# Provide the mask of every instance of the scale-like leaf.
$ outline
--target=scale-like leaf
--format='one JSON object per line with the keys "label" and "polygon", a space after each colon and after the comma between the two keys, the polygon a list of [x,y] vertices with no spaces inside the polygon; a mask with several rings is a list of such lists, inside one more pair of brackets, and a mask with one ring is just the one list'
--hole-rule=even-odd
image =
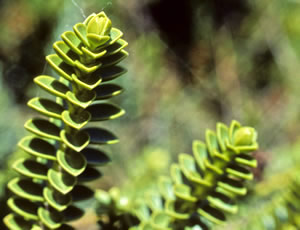
{"label": "scale-like leaf", "polygon": [[57,54],[50,54],[52,55],[48,55],[46,58],[47,61],[50,65],[56,72],[58,74],[64,78],[69,81],[73,81],[72,80],[71,74],[72,75],[74,71],[72,67],[64,62]]}
{"label": "scale-like leaf", "polygon": [[80,46],[81,42],[81,40],[76,36],[74,32],[70,31],[65,31],[67,32],[64,32],[61,36],[63,40],[72,50],[72,51],[81,56],[82,55],[83,55],[82,51],[78,48]]}
{"label": "scale-like leaf", "polygon": [[20,198],[10,198],[7,202],[7,204],[13,211],[19,215],[24,217],[25,219],[32,220],[38,220],[37,212],[38,206],[37,204],[30,201],[26,199]]}
{"label": "scale-like leaf", "polygon": [[60,166],[68,173],[75,177],[78,176],[85,170],[87,163],[85,158],[81,153],[73,151],[66,151],[64,152],[60,150],[57,153],[57,161],[58,161]]}
{"label": "scale-like leaf", "polygon": [[74,51],[73,53],[72,49],[68,46],[62,41],[58,41],[53,44],[53,48],[59,57],[67,64],[73,66],[75,66],[75,62],[78,58],[78,56]]}
{"label": "scale-like leaf", "polygon": [[62,113],[62,119],[64,122],[64,123],[73,128],[77,130],[79,130],[84,127],[84,126],[88,124],[88,123],[91,119],[91,115],[89,112],[85,111],[84,111],[79,114],[70,114],[70,111],[66,110]]}
{"label": "scale-like leaf", "polygon": [[31,180],[25,179],[15,178],[8,183],[8,188],[15,194],[22,198],[23,198],[36,202],[42,202],[44,201],[43,192],[43,186],[40,184],[36,183]]}
{"label": "scale-like leaf", "polygon": [[28,103],[28,106],[46,116],[52,117],[57,119],[61,119],[61,114],[64,110],[64,108],[60,105],[55,102],[48,99],[45,99],[36,97],[36,98],[31,99]]}
{"label": "scale-like leaf", "polygon": [[84,211],[81,209],[75,206],[72,205],[67,208],[67,209],[63,211],[64,220],[67,221],[72,221],[76,220],[80,218],[84,215]]}
{"label": "scale-like leaf", "polygon": [[105,152],[102,151],[94,148],[85,148],[85,149],[80,152],[84,155],[84,156],[87,161],[88,165],[91,166],[101,166],[106,164],[110,162],[111,161],[110,159]]}
{"label": "scale-like leaf", "polygon": [[128,71],[124,68],[119,66],[112,65],[114,66],[102,67],[100,68],[92,74],[91,73],[91,78],[94,79],[102,79],[102,82],[109,81],[114,79],[126,73]]}
{"label": "scale-like leaf", "polygon": [[13,214],[8,214],[3,220],[6,225],[9,229],[16,230],[32,230],[32,222],[25,220],[21,217],[20,216],[16,216]]}
{"label": "scale-like leaf", "polygon": [[76,183],[76,177],[74,177],[64,172],[61,172],[50,169],[48,172],[48,176],[50,184],[58,191],[63,194],[67,194],[68,193],[72,190]]}
{"label": "scale-like leaf", "polygon": [[72,78],[76,84],[77,84],[81,87],[87,90],[92,90],[98,86],[99,86],[102,81],[102,76],[100,75],[96,75],[94,78],[93,74],[91,77],[87,78],[78,78],[77,75],[73,74],[72,77]]}
{"label": "scale-like leaf", "polygon": [[76,185],[71,192],[72,200],[74,202],[86,200],[92,198],[94,195],[94,191],[87,187],[82,185]]}
{"label": "scale-like leaf", "polygon": [[84,131],[89,135],[90,139],[90,143],[93,144],[114,144],[119,142],[119,141],[116,136],[109,131],[105,129],[99,128],[86,128],[82,130]]}
{"label": "scale-like leaf", "polygon": [[87,92],[80,94],[79,93],[76,95],[72,92],[68,92],[66,96],[67,96],[67,100],[76,106],[77,106],[84,109],[88,107],[89,105],[93,103],[93,102],[96,97],[96,93],[92,91],[87,91]]}
{"label": "scale-like leaf", "polygon": [[46,141],[42,139],[32,136],[28,136],[21,139],[21,140],[18,144],[19,147],[26,152],[34,156],[50,160],[56,161],[56,151],[55,147]]}
{"label": "scale-like leaf", "polygon": [[107,54],[104,56],[108,56],[113,55],[119,52],[126,47],[127,47],[128,43],[124,40],[123,39],[119,39],[118,41],[111,45],[107,47]]}
{"label": "scale-like leaf", "polygon": [[67,134],[65,130],[62,130],[60,134],[63,141],[69,148],[77,152],[79,152],[85,148],[89,143],[90,142],[90,138],[87,132],[83,131],[79,131],[75,133],[77,134],[72,135],[68,133]]}
{"label": "scale-like leaf", "polygon": [[51,189],[47,187],[45,187],[43,191],[43,195],[45,199],[51,207],[52,207],[58,211],[62,211],[66,209],[71,202],[72,201],[71,196],[70,194],[62,194],[59,192],[53,189]]}
{"label": "scale-like leaf", "polygon": [[47,175],[48,167],[45,165],[36,161],[27,159],[19,159],[13,164],[13,168],[19,173],[25,176],[32,178],[43,180],[47,180]]}
{"label": "scale-like leaf", "polygon": [[62,224],[62,220],[63,220],[62,216],[57,212],[53,210],[49,211],[42,207],[41,206],[38,210],[38,214],[39,218],[44,225],[51,229],[55,229],[59,228]]}
{"label": "scale-like leaf", "polygon": [[83,173],[78,176],[78,181],[81,182],[87,182],[95,180],[101,177],[102,175],[99,170],[96,169],[88,166],[88,168],[87,166]]}
{"label": "scale-like leaf", "polygon": [[31,119],[26,122],[24,126],[27,130],[37,135],[42,137],[59,141],[61,141],[60,136],[60,129],[58,126],[51,122],[47,120],[38,118],[34,118],[36,119]]}
{"label": "scale-like leaf", "polygon": [[59,81],[53,77],[45,75],[41,75],[35,78],[34,77],[34,82],[42,88],[51,94],[65,99],[66,98],[66,94],[69,90],[69,87],[60,81]]}
{"label": "scale-like leaf", "polygon": [[94,89],[94,91],[96,94],[96,100],[102,100],[107,99],[111,97],[116,96],[122,93],[123,92],[123,88],[115,84],[102,84],[100,85]]}
{"label": "scale-like leaf", "polygon": [[126,50],[121,50],[121,51],[117,53],[110,56],[105,57],[101,58],[100,59],[103,68],[106,67],[112,66],[117,64],[123,60],[128,56],[128,52],[124,51]]}
{"label": "scale-like leaf", "polygon": [[115,105],[107,103],[96,103],[98,104],[94,104],[88,107],[87,110],[91,115],[91,121],[99,121],[115,119],[125,114],[125,111],[119,107]]}

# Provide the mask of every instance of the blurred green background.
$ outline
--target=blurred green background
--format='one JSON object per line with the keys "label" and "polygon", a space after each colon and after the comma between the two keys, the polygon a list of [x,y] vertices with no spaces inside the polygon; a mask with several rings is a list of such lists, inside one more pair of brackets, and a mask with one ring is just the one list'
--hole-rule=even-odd
{"label": "blurred green background", "polygon": [[[25,106],[30,97],[43,93],[33,84],[33,77],[42,74],[50,74],[50,67],[46,64],[44,56],[53,52],[51,47],[54,41],[59,40],[62,32],[72,30],[72,26],[92,13],[104,10],[111,19],[114,26],[122,30],[125,38],[129,43],[128,49],[130,56],[122,64],[128,68],[128,73],[117,81],[126,89],[125,93],[113,100],[127,111],[126,115],[116,121],[103,122],[103,126],[112,130],[120,139],[120,143],[107,149],[112,160],[111,164],[103,168],[103,178],[91,184],[95,188],[108,189],[113,186],[123,187],[125,192],[132,193],[152,187],[158,176],[167,173],[169,164],[175,160],[179,152],[191,153],[192,141],[196,139],[203,139],[206,128],[215,129],[216,122],[221,121],[228,124],[233,119],[237,119],[244,125],[254,126],[258,130],[260,149],[255,155],[259,161],[259,168],[255,171],[256,179],[254,183],[265,183],[266,187],[253,188],[253,194],[258,189],[260,197],[267,197],[281,186],[281,181],[272,179],[297,165],[300,154],[300,100],[299,79],[300,63],[300,0],[226,0],[188,0],[184,1],[170,0],[96,0],[0,0],[0,160],[0,187],[1,207],[5,207],[8,193],[5,188],[6,182],[15,175],[9,168],[10,163],[23,154],[17,150],[16,143],[26,132],[23,128],[24,123],[28,118],[38,115]],[[96,218],[89,203],[85,203],[87,213],[84,218],[74,224],[79,229],[92,230],[97,229],[95,222]],[[255,209],[256,202],[249,200],[241,209],[241,215]],[[239,223],[233,222],[228,228],[239,227]],[[3,208],[1,212],[2,217],[7,210]]]}

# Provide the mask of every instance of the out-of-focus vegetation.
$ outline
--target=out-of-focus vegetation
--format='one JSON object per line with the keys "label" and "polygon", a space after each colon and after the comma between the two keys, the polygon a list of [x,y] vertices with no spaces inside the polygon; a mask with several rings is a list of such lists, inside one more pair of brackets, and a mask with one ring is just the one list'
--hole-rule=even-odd
{"label": "out-of-focus vegetation", "polygon": [[[256,0],[240,1],[236,0],[224,1],[218,0],[190,1],[152,0],[144,1],[130,0],[126,1],[116,0],[85,1],[81,0],[50,1],[34,0],[0,0],[0,64],[1,68],[0,101],[1,105],[0,134],[0,171],[0,188],[2,199],[6,201],[5,183],[13,176],[8,165],[22,153],[16,152],[16,143],[25,132],[23,126],[25,119],[33,116],[33,112],[25,106],[28,99],[42,92],[32,85],[32,79],[39,74],[47,74],[50,70],[44,59],[45,54],[50,53],[53,42],[60,39],[59,35],[89,14],[103,10],[124,33],[129,45],[128,50],[130,55],[125,64],[129,70],[127,75],[117,80],[126,90],[123,96],[115,99],[127,110],[127,115],[116,121],[105,125],[118,133],[121,143],[107,150],[111,153],[112,164],[102,169],[104,177],[92,185],[97,188],[108,189],[112,186],[123,187],[126,192],[133,194],[136,188],[144,187],[143,183],[151,188],[160,174],[167,174],[168,166],[176,157],[179,152],[191,153],[191,144],[193,139],[203,139],[203,131],[207,128],[214,129],[216,121],[228,122],[234,118],[245,124],[255,127],[259,134],[260,150],[255,154],[260,163],[256,175],[257,179],[240,212],[241,216],[249,216],[257,211],[263,201],[267,203],[285,184],[286,178],[284,173],[297,165],[300,155],[299,137],[300,133],[299,77],[300,61],[300,0]],[[88,212],[86,216],[75,225],[80,229],[97,229],[94,216]],[[241,229],[241,217],[235,217],[229,224],[228,229]],[[90,203],[84,203],[87,209],[91,209]]]}

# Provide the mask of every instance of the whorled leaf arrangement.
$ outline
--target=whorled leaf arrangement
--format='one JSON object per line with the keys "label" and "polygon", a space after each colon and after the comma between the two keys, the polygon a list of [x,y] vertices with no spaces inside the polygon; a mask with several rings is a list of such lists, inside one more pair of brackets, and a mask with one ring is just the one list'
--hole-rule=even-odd
{"label": "whorled leaf arrangement", "polygon": [[33,134],[25,137],[19,142],[18,146],[32,157],[18,160],[13,166],[20,176],[10,181],[8,186],[14,195],[7,202],[13,213],[5,217],[4,221],[8,228],[13,230],[66,229],[74,229],[65,223],[78,218],[84,213],[74,205],[78,201],[93,197],[93,191],[81,183],[99,178],[102,174],[94,167],[105,164],[109,159],[107,155],[96,146],[98,145],[118,143],[116,136],[107,130],[95,126],[93,122],[114,119],[124,114],[124,110],[115,105],[101,101],[118,95],[122,92],[122,88],[115,84],[101,84],[123,75],[127,71],[117,64],[129,55],[123,48],[127,46],[127,42],[122,39],[122,32],[111,26],[111,20],[102,12],[98,14],[92,14],[82,23],[78,23],[73,27],[74,31],[67,31],[62,34],[62,41],[55,42],[53,46],[56,53],[46,57],[47,61],[59,77],[55,77],[44,75],[36,77],[33,82],[55,97],[55,100],[37,97],[30,100],[27,105],[47,118],[36,118],[26,121],[25,128]]}
{"label": "whorled leaf arrangement", "polygon": [[[172,165],[170,170],[171,178],[165,177],[161,178],[158,185],[159,192],[154,192],[141,201],[123,202],[121,198],[117,196],[111,191],[107,193],[103,191],[98,191],[96,196],[99,201],[99,208],[105,210],[110,210],[109,221],[114,223],[107,222],[107,218],[99,222],[101,229],[106,229],[105,226],[125,226],[131,223],[131,230],[141,230],[208,229],[214,224],[220,224],[224,223],[226,213],[236,213],[238,208],[234,201],[234,197],[245,195],[247,191],[244,181],[253,179],[253,175],[248,167],[256,167],[256,160],[249,154],[258,148],[256,131],[250,127],[244,127],[234,120],[229,127],[221,123],[218,123],[216,133],[210,130],[206,131],[206,143],[199,141],[193,142],[193,156],[188,154],[179,154],[179,162]],[[112,229],[126,229],[117,227]],[[99,211],[100,215],[104,212]]]}

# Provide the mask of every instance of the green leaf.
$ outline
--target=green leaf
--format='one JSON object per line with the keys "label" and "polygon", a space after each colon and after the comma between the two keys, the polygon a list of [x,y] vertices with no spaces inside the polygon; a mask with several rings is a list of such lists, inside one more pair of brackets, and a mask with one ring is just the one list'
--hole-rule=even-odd
{"label": "green leaf", "polygon": [[93,104],[87,108],[87,110],[91,115],[91,121],[97,121],[110,120],[115,119],[125,114],[125,111],[119,107],[115,105],[108,103],[96,103],[98,104]]}
{"label": "green leaf", "polygon": [[145,203],[140,200],[139,200],[135,203],[134,204],[135,206],[133,210],[134,210],[134,214],[142,221],[146,221],[149,220],[150,216],[150,212],[149,208],[145,205]]}
{"label": "green leaf", "polygon": [[48,171],[48,176],[50,184],[58,191],[64,195],[68,193],[72,190],[76,183],[76,177],[74,177],[71,175],[63,172],[59,172],[52,169],[51,169],[49,170]]}
{"label": "green leaf", "polygon": [[165,210],[168,215],[176,219],[181,220],[185,220],[189,218],[191,216],[187,213],[180,213],[176,211],[175,212],[175,207],[176,201],[168,200],[167,201],[165,205]]}
{"label": "green leaf", "polygon": [[171,179],[167,177],[160,177],[158,185],[159,191],[162,196],[167,200],[174,200],[175,198],[173,190],[173,184]]}
{"label": "green leaf", "polygon": [[94,100],[96,97],[96,93],[93,91],[85,91],[82,93],[80,92],[76,95],[72,92],[69,91],[66,95],[69,102],[70,102],[75,105],[84,109],[88,107]]}
{"label": "green leaf", "polygon": [[236,214],[238,210],[238,209],[237,205],[234,204],[230,198],[223,194],[218,192],[214,192],[210,194],[207,199],[209,202],[211,206],[228,213],[232,214]]}
{"label": "green leaf", "polygon": [[72,200],[71,201],[71,196],[69,193],[64,195],[59,192],[58,192],[47,187],[45,187],[43,191],[43,195],[48,204],[55,209],[60,212],[66,209],[70,204]]}
{"label": "green leaf", "polygon": [[[212,161],[208,159],[204,159],[205,166],[210,173],[215,174],[222,175],[224,173],[222,169],[220,169],[222,168],[214,164],[214,162],[212,162]],[[206,180],[206,177],[205,178]]]}
{"label": "green leaf", "polygon": [[77,47],[80,47],[81,41],[75,34],[75,33],[71,31],[66,31],[68,32],[64,32],[61,36],[63,40],[72,50],[74,52],[80,56],[83,55],[82,51]]}
{"label": "green leaf", "polygon": [[213,223],[218,224],[223,224],[225,221],[225,217],[223,213],[217,209],[209,206],[208,205],[201,209],[198,209],[197,212],[202,216]]}
{"label": "green leaf", "polygon": [[113,65],[114,66],[104,67],[106,68],[102,67],[98,69],[98,70],[91,74],[91,78],[94,79],[94,78],[98,79],[102,79],[102,82],[109,81],[114,79],[126,73],[128,71],[124,68],[119,66]]}
{"label": "green leaf", "polygon": [[28,103],[28,106],[44,115],[58,119],[61,119],[61,114],[64,110],[64,108],[60,105],[55,102],[52,101],[52,100],[35,97],[36,98],[32,98]]}
{"label": "green leaf", "polygon": [[170,216],[168,215],[164,212],[154,212],[152,215],[152,224],[153,224],[155,229],[166,230],[172,230],[171,228],[167,228],[169,224],[170,220]]}
{"label": "green leaf", "polygon": [[66,110],[62,113],[62,119],[66,125],[67,125],[77,130],[79,130],[88,124],[88,123],[91,119],[91,115],[89,112],[85,111],[83,111],[79,114],[70,114],[70,111]]}
{"label": "green leaf", "polygon": [[107,45],[110,46],[116,43],[123,35],[123,34],[120,30],[116,28],[112,28],[110,34],[111,39]]}
{"label": "green leaf", "polygon": [[197,198],[192,195],[191,192],[191,188],[189,186],[182,184],[175,184],[174,187],[174,192],[176,196],[177,197],[181,199],[189,202],[193,202],[193,203],[197,201]]}
{"label": "green leaf", "polygon": [[[83,23],[86,27],[91,20],[92,19],[96,16],[98,15],[95,13],[91,13],[93,14],[90,14],[84,21]],[[102,10],[101,15],[106,16],[104,12]],[[100,12],[99,15],[100,17]]]}
{"label": "green leaf", "polygon": [[82,130],[89,134],[90,139],[90,143],[93,144],[114,144],[119,142],[119,141],[116,136],[107,130],[100,128],[86,128]]}
{"label": "green leaf", "polygon": [[229,135],[228,131],[229,132],[228,128],[225,124],[221,123],[217,123],[217,137],[219,145],[221,151],[224,152],[227,150],[226,144],[227,143],[225,142],[229,140]]}
{"label": "green leaf", "polygon": [[61,223],[63,219],[61,215],[57,212],[53,210],[49,211],[42,207],[41,206],[38,210],[38,214],[39,218],[45,226],[46,226],[51,229],[56,229],[60,227],[62,223]]}
{"label": "green leaf", "polygon": [[105,48],[107,52],[105,56],[110,56],[115,54],[119,52],[123,49],[128,46],[128,44],[125,40],[121,39],[118,40],[118,41],[112,44]]}
{"label": "green leaf", "polygon": [[226,172],[231,175],[237,178],[243,179],[246,180],[252,180],[253,178],[253,173],[247,169],[243,167],[236,165],[234,165],[234,164],[226,168]]}
{"label": "green leaf", "polygon": [[121,50],[121,51],[115,54],[109,56],[105,56],[102,58],[100,58],[102,64],[101,68],[112,66],[117,64],[126,58],[129,54],[125,50]]}
{"label": "green leaf", "polygon": [[77,36],[85,46],[89,47],[89,44],[87,38],[87,32],[86,27],[83,23],[80,23],[76,24],[73,28],[74,31]]}
{"label": "green leaf", "polygon": [[182,184],[183,182],[182,174],[180,168],[178,164],[175,163],[171,165],[170,172],[172,180],[175,184]]}
{"label": "green leaf", "polygon": [[86,167],[85,171],[77,177],[78,181],[81,182],[86,182],[93,181],[101,177],[103,175],[99,172],[100,171],[96,169],[88,166],[89,167]]}
{"label": "green leaf", "polygon": [[47,180],[47,175],[48,167],[45,165],[36,161],[27,159],[19,159],[14,163],[12,167],[19,173],[28,177],[43,180]]}
{"label": "green leaf", "polygon": [[209,153],[210,153],[211,156],[214,156],[214,152],[216,151],[219,152],[219,148],[218,141],[216,134],[212,131],[211,130],[207,130],[205,134],[206,141],[206,145]]}
{"label": "green leaf", "polygon": [[100,84],[99,86],[94,89],[94,91],[96,94],[96,100],[100,100],[107,99],[111,97],[116,96],[122,93],[123,92],[123,88],[115,84]]}
{"label": "green leaf", "polygon": [[51,94],[65,99],[66,97],[65,93],[66,94],[69,90],[69,87],[63,83],[50,76],[45,75],[41,75],[39,76],[34,78],[34,82],[39,86],[44,89]]}
{"label": "green leaf", "polygon": [[3,221],[8,228],[12,230],[32,230],[32,223],[29,221],[25,220],[21,217],[20,216],[16,216],[13,214],[8,214],[3,220]]}
{"label": "green leaf", "polygon": [[64,218],[65,221],[68,222],[76,220],[80,218],[84,215],[84,211],[81,209],[75,206],[72,205],[70,206],[65,210],[64,210],[62,214],[63,214]]}
{"label": "green leaf", "polygon": [[55,147],[46,141],[36,137],[32,136],[27,136],[22,139],[21,140],[18,144],[19,147],[26,152],[36,157],[40,157],[45,159],[50,160],[56,161],[56,151]]}
{"label": "green leaf", "polygon": [[85,148],[85,149],[81,151],[82,155],[86,158],[86,160],[89,166],[101,166],[106,164],[110,162],[111,160],[107,155],[106,153],[100,150],[93,148]]}
{"label": "green leaf", "polygon": [[79,175],[85,170],[87,163],[83,155],[80,153],[73,151],[66,151],[64,152],[60,150],[57,153],[57,160],[61,167],[68,173],[75,177]]}
{"label": "green leaf", "polygon": [[218,184],[218,187],[222,188],[234,194],[239,195],[245,195],[247,193],[247,189],[242,185],[242,183],[236,180],[234,180],[230,178],[223,178],[222,180],[218,181],[217,186]]}
{"label": "green leaf", "polygon": [[71,192],[72,200],[72,202],[76,202],[86,200],[94,197],[94,191],[87,187],[82,185],[76,185]]}
{"label": "green leaf", "polygon": [[251,156],[250,155],[241,153],[242,154],[240,154],[235,158],[235,162],[239,163],[237,164],[248,166],[253,168],[257,167],[257,160]]}
{"label": "green leaf", "polygon": [[73,68],[69,65],[64,62],[57,54],[52,54],[47,56],[46,55],[46,60],[55,71],[58,74],[64,78],[69,81],[72,81],[72,77],[71,76],[74,72]]}
{"label": "green leaf", "polygon": [[73,66],[75,66],[75,61],[79,58],[77,54],[76,53],[72,51],[73,50],[62,41],[58,41],[53,44],[53,48],[59,57],[67,64]]}
{"label": "green leaf", "polygon": [[100,63],[95,64],[97,63],[93,64],[95,65],[88,66],[84,64],[77,60],[75,62],[75,67],[77,67],[82,73],[87,75],[92,73],[96,71],[102,64]]}
{"label": "green leaf", "polygon": [[31,119],[26,122],[24,126],[27,130],[35,134],[45,138],[52,139],[59,141],[61,141],[59,134],[60,132],[60,128],[53,123],[47,120],[43,119],[35,118],[36,119]]}
{"label": "green leaf", "polygon": [[96,51],[94,52],[88,49],[83,46],[84,47],[81,47],[82,52],[86,55],[89,59],[94,60],[98,59],[105,55],[107,52],[106,50],[102,50],[98,52]]}
{"label": "green leaf", "polygon": [[179,162],[180,168],[183,173],[187,179],[202,186],[212,187],[211,186],[213,185],[211,183],[203,179],[203,178],[198,172],[196,168],[196,163],[193,157],[189,155],[185,154],[180,154],[179,157]]}
{"label": "green leaf", "polygon": [[87,38],[90,45],[91,50],[95,50],[99,47],[103,45],[108,41],[109,41],[110,37],[109,36],[105,36],[94,34],[87,34]]}
{"label": "green leaf", "polygon": [[241,127],[240,123],[235,120],[233,120],[230,125],[229,130],[229,141],[233,146],[234,144],[234,136],[236,131]]}
{"label": "green leaf", "polygon": [[162,197],[160,195],[153,192],[152,192],[148,194],[147,194],[146,198],[146,202],[149,207],[152,211],[159,211],[163,210],[163,206]]}
{"label": "green leaf", "polygon": [[15,194],[22,198],[24,198],[30,200],[34,202],[42,202],[44,201],[43,194],[43,186],[40,184],[34,183],[33,181],[26,179],[15,178],[8,183],[8,188]]}
{"label": "green leaf", "polygon": [[205,162],[204,160],[208,158],[208,155],[206,146],[203,142],[199,141],[194,141],[193,144],[193,154],[196,161],[201,170],[204,171],[206,169]]}
{"label": "green leaf", "polygon": [[66,145],[73,150],[77,152],[79,152],[83,150],[89,143],[90,142],[90,138],[87,132],[82,131],[78,131],[74,134],[72,134],[66,133],[66,130],[62,130],[60,134],[61,138]]}
{"label": "green leaf", "polygon": [[99,86],[102,81],[102,77],[101,75],[97,75],[97,76],[93,74],[92,73],[90,77],[84,79],[80,79],[74,74],[73,73],[72,77],[75,83],[82,87],[83,88],[88,90],[92,90],[98,86]]}
{"label": "green leaf", "polygon": [[37,213],[38,205],[26,199],[20,198],[10,198],[7,202],[7,204],[13,211],[19,215],[24,217],[24,218],[29,220],[33,220],[37,221],[38,219]]}

